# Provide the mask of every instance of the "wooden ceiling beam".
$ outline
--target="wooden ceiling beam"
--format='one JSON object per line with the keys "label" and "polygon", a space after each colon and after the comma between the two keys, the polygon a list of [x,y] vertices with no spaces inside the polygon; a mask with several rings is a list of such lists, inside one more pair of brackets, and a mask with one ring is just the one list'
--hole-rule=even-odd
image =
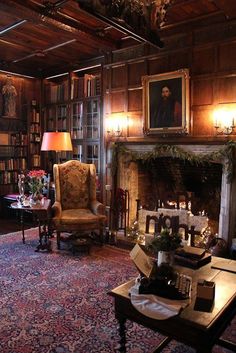
{"label": "wooden ceiling beam", "polygon": [[[93,37],[96,37],[96,41],[101,41],[107,47],[114,47],[114,41],[111,40],[107,34],[105,39],[104,37],[105,33],[102,29],[94,28],[94,29],[84,23],[81,22],[75,18],[68,15],[62,12],[60,6],[69,1],[67,0],[62,1],[57,1],[57,2],[48,7],[47,2],[44,6],[36,0],[19,0],[22,4],[41,14],[42,18],[48,18],[56,21],[60,24],[74,28],[87,34]],[[50,7],[52,9],[50,12]]]}
{"label": "wooden ceiling beam", "polygon": [[208,0],[214,3],[220,10],[224,12],[225,16],[228,18],[235,18],[236,16],[236,1],[234,0]]}
{"label": "wooden ceiling beam", "polygon": [[35,1],[25,0],[1,0],[1,10],[6,11],[17,14],[19,16],[23,19],[27,19],[29,21],[37,23],[46,23],[48,27],[52,26],[75,35],[79,38],[80,35],[86,41],[87,45],[94,45],[94,49],[99,46],[105,50],[111,49],[113,50],[117,48],[114,42],[106,38],[102,38],[97,34],[100,32],[91,29],[75,20],[69,19],[64,16],[60,15],[56,15],[44,14],[45,10],[45,6],[40,4],[36,4]]}

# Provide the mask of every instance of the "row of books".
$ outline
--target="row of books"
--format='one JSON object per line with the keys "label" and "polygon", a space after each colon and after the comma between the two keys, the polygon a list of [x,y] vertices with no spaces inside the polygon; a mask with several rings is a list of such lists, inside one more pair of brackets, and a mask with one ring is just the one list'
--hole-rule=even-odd
{"label": "row of books", "polygon": [[75,145],[77,146],[73,146],[73,158],[80,159],[82,159],[82,146],[80,145]]}
{"label": "row of books", "polygon": [[73,116],[77,117],[79,117],[77,116],[82,117],[83,113],[83,104],[81,103],[74,103],[73,106]]}
{"label": "row of books", "polygon": [[13,146],[1,146],[0,157],[1,158],[13,158],[25,157],[27,154],[27,145],[23,146],[15,146],[11,145]]}
{"label": "row of books", "polygon": [[65,119],[67,118],[68,110],[67,105],[60,105],[59,107],[58,105],[58,109],[57,113],[58,119]]}
{"label": "row of books", "polygon": [[40,133],[40,125],[37,123],[31,123],[30,128],[30,132],[33,133]]}
{"label": "row of books", "polygon": [[94,99],[95,100],[88,101],[87,104],[87,114],[93,114],[94,116],[94,113],[98,113],[99,111],[99,101]]}
{"label": "row of books", "polygon": [[39,143],[35,144],[36,143],[30,143],[30,154],[40,154],[40,145]]}
{"label": "row of books", "polygon": [[8,184],[17,183],[18,176],[18,172],[16,171],[4,171],[6,172],[1,172],[0,175],[0,184]]}
{"label": "row of books", "polygon": [[53,84],[48,84],[45,88],[45,96],[48,103],[55,103],[68,100],[68,81],[64,81],[63,83],[57,84],[51,85]]}
{"label": "row of books", "polygon": [[[60,131],[67,131],[67,124],[66,120],[59,120],[57,126],[57,130]],[[47,130],[50,131],[54,131],[55,129],[55,125],[53,121],[51,120],[48,121]]]}
{"label": "row of books", "polygon": [[57,127],[58,131],[66,131],[67,129],[67,123],[66,119],[58,119]]}
{"label": "row of books", "polygon": [[40,122],[40,116],[39,111],[38,113],[36,109],[33,109],[31,115],[31,122],[38,123]]}
{"label": "row of books", "polygon": [[15,146],[14,151],[14,157],[16,158],[23,157],[27,156],[27,146]]}
{"label": "row of books", "polygon": [[101,94],[101,77],[98,75],[92,75],[86,74],[82,77],[75,77],[72,79],[71,92],[71,99],[79,99],[85,97],[91,97],[96,96]]}
{"label": "row of books", "polygon": [[27,145],[28,139],[27,134],[19,133],[15,133],[17,134],[11,134],[10,140],[10,144],[15,145]]}
{"label": "row of books", "polygon": [[73,128],[77,129],[81,128],[81,130],[83,125],[82,123],[82,119],[79,117],[73,117],[72,126]]}
{"label": "row of books", "polygon": [[99,131],[97,127],[92,127],[88,126],[87,129],[87,138],[89,138],[98,139],[99,137]]}
{"label": "row of books", "polygon": [[41,159],[39,154],[33,154],[31,157],[31,163],[33,167],[40,167],[41,163]]}
{"label": "row of books", "polygon": [[83,129],[82,127],[80,128],[73,128],[73,130],[71,136],[72,139],[82,139],[83,137]]}
{"label": "row of books", "polygon": [[88,145],[87,148],[87,158],[90,159],[98,159],[99,147],[98,145]]}
{"label": "row of books", "polygon": [[14,155],[14,150],[15,150],[14,146],[10,146],[4,145],[6,146],[1,146],[0,157],[12,157],[10,156]]}
{"label": "row of books", "polygon": [[10,158],[12,159],[4,160],[0,160],[0,171],[4,171],[9,170],[9,171],[13,170],[22,169],[26,169],[26,158],[22,158],[16,159]]}

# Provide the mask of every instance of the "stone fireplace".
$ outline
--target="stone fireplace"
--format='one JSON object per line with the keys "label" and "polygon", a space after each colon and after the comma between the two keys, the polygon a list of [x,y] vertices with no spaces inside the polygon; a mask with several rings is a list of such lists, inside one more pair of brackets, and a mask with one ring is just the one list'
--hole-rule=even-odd
{"label": "stone fireplace", "polygon": [[[224,238],[230,246],[235,233],[236,193],[235,194],[236,184],[235,178],[231,183],[228,183],[227,175],[226,160],[222,160],[212,161],[208,167],[193,166],[185,165],[170,156],[166,155],[154,161],[152,165],[148,165],[144,163],[130,161],[124,154],[119,157],[118,180],[118,186],[129,191],[129,217],[130,223],[136,219],[137,205],[137,199],[141,200],[142,205],[146,209],[153,211],[158,204],[159,207],[162,200],[161,193],[164,191],[163,186],[158,186],[158,180],[154,183],[152,179],[155,173],[155,163],[159,163],[159,169],[165,169],[165,172],[172,175],[159,181],[165,185],[172,184],[165,191],[169,191],[171,203],[171,191],[174,195],[183,189],[183,178],[188,185],[184,185],[194,196],[190,195],[192,212],[196,215],[200,212],[207,212],[209,215],[210,225],[213,224],[213,231],[218,233],[220,237]],[[223,145],[178,145],[183,151],[199,154],[206,154],[217,151]],[[151,152],[155,146],[151,144],[130,144],[126,143],[124,147],[134,152]],[[196,191],[193,186],[198,183],[199,178],[205,180],[204,186],[207,191],[204,198],[204,189],[197,192],[198,196],[196,198]],[[187,172],[191,172],[192,176],[186,177]],[[178,167],[175,165],[178,161]],[[156,179],[160,178],[160,174]]]}

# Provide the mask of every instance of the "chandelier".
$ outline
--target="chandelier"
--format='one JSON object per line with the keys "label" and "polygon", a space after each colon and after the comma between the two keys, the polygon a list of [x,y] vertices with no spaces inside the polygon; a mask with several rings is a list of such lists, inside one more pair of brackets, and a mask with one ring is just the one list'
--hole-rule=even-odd
{"label": "chandelier", "polygon": [[100,18],[115,27],[119,28],[126,29],[128,34],[138,37],[147,41],[152,44],[156,45],[159,47],[163,47],[164,43],[159,39],[158,31],[165,23],[166,13],[169,6],[174,0],[77,0],[79,7]]}

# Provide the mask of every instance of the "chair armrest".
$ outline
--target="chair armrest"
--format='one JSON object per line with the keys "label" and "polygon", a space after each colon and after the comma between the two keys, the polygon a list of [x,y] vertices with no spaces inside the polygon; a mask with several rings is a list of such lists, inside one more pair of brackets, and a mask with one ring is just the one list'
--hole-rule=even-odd
{"label": "chair armrest", "polygon": [[61,217],[62,210],[61,203],[57,201],[56,200],[52,206],[52,210],[54,217],[59,218]]}
{"label": "chair armrest", "polygon": [[105,206],[103,204],[96,200],[93,200],[91,203],[91,209],[94,214],[99,215],[105,215]]}

